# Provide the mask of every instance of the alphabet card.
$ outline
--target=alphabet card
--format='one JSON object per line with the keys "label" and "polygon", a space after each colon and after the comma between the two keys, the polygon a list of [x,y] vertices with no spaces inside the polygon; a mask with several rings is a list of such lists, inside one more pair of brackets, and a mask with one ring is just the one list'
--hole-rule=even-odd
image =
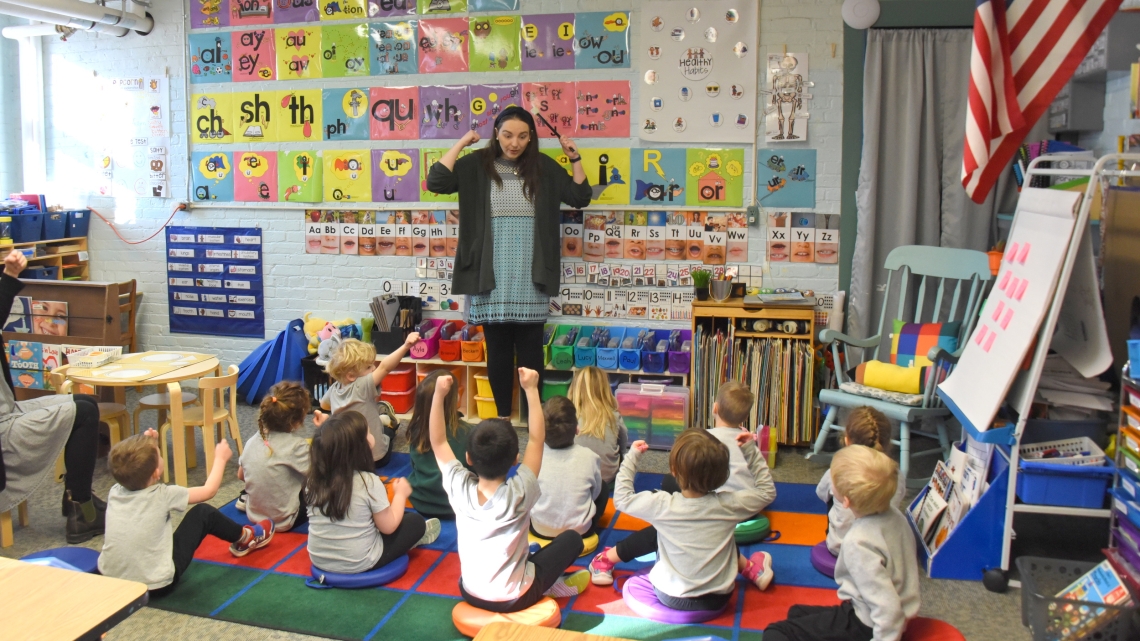
{"label": "alphabet card", "polygon": [[362,19],[368,17],[366,10],[366,0],[320,0],[320,20],[333,20]]}
{"label": "alphabet card", "polygon": [[414,140],[420,138],[418,108],[419,87],[372,87],[370,91],[371,106],[370,111],[371,119],[370,136],[372,140]]}
{"label": "alphabet card", "polygon": [[[665,243],[667,214],[663,211],[649,211],[647,215],[645,254],[646,260],[657,261],[664,260],[666,248]],[[647,280],[652,280],[651,275],[646,273]]]}
{"label": "alphabet card", "polygon": [[231,45],[233,53],[233,82],[247,82],[273,80],[277,79],[274,30],[270,29],[260,29],[248,31],[236,31],[231,33]]}
{"label": "alphabet card", "polygon": [[584,217],[583,231],[584,237],[583,250],[583,260],[590,262],[603,262],[605,258],[605,246],[607,238],[608,216],[606,212],[585,212]]}
{"label": "alphabet card", "polygon": [[[437,194],[428,190],[427,185],[427,177],[431,168],[448,150],[443,148],[422,148],[418,150],[420,155],[420,200],[426,202],[458,202],[458,194]],[[463,151],[469,151],[470,147]]]}
{"label": "alphabet card", "polygon": [[631,150],[632,157],[632,205],[683,205],[686,180],[687,158],[686,150],[679,148],[636,148]]}
{"label": "alphabet card", "polygon": [[234,200],[241,202],[274,202],[278,201],[277,192],[278,179],[277,164],[277,151],[248,151],[234,153],[235,164],[237,171],[234,180]]}
{"label": "alphabet card", "polygon": [[815,262],[816,215],[814,213],[794,212],[789,215],[791,220],[790,229],[791,235],[790,262],[801,263],[808,263]]}
{"label": "alphabet card", "polygon": [[368,12],[369,17],[397,17],[414,15],[416,12],[416,0],[369,0]]}
{"label": "alphabet card", "polygon": [[268,91],[266,92],[234,93],[231,98],[236,108],[235,114],[237,121],[236,130],[234,136],[236,142],[275,142],[278,138],[275,116],[278,112],[272,108],[272,104],[276,97],[276,92]]}
{"label": "alphabet card", "polygon": [[470,42],[470,71],[517,71],[521,69],[519,38],[521,20],[521,16],[498,15],[473,17],[469,18]]}
{"label": "alphabet card", "polygon": [[421,15],[457,13],[464,13],[468,11],[468,0],[417,0],[417,11]]}
{"label": "alphabet card", "polygon": [[419,149],[372,149],[373,168],[372,173],[372,201],[377,202],[415,202],[420,200],[419,173]]}
{"label": "alphabet card", "polygon": [[[545,83],[522,83],[523,107],[528,111],[532,111],[536,106],[545,119],[561,133],[576,132],[577,106],[575,100],[575,82],[547,82]],[[553,134],[544,126],[537,124],[539,138],[556,138]]]}
{"label": "alphabet card", "polygon": [[645,260],[646,250],[646,244],[648,237],[648,212],[640,211],[630,211],[625,213],[623,236],[623,258],[630,260]]}
{"label": "alphabet card", "polygon": [[519,84],[496,84],[492,85],[472,85],[468,87],[469,97],[470,129],[475,131],[484,139],[490,138],[493,134],[494,120],[503,109],[509,106],[522,104],[521,93],[521,88]]}
{"label": "alphabet card", "polygon": [[416,23],[412,21],[403,22],[387,22],[371,24],[369,30],[371,66],[371,75],[415,74],[418,70],[417,63]]}
{"label": "alphabet card", "polygon": [[197,202],[229,202],[234,200],[234,182],[232,160],[229,152],[191,152],[192,192],[193,199]]}
{"label": "alphabet card", "polygon": [[232,75],[232,51],[230,38],[225,34],[210,33],[206,34],[189,34],[190,80],[191,84],[222,82],[230,82]]}
{"label": "alphabet card", "polygon": [[699,149],[691,148],[686,151],[688,168],[686,186],[686,203],[691,206],[743,207],[743,172],[744,150],[739,148],[735,149]]}
{"label": "alphabet card", "polygon": [[768,262],[789,262],[789,249],[791,232],[789,222],[790,214],[786,212],[775,212],[769,214],[767,224],[768,252]]}
{"label": "alphabet card", "polygon": [[580,81],[575,83],[575,94],[578,124],[575,137],[595,137],[628,138],[630,129],[630,86],[628,81]]}
{"label": "alphabet card", "polygon": [[272,12],[274,0],[230,0],[230,26],[241,26],[271,24],[273,20]]}
{"label": "alphabet card", "polygon": [[274,21],[278,24],[284,24],[302,22],[318,22],[321,11],[316,0],[278,0],[274,9],[275,13]]}
{"label": "alphabet card", "polygon": [[418,61],[420,73],[468,72],[468,41],[469,33],[467,18],[440,18],[418,20],[418,30],[419,52]]}
{"label": "alphabet card", "polygon": [[757,179],[764,182],[764,187],[760,191],[759,202],[766,207],[793,208],[814,208],[816,201],[815,185],[816,165],[816,149],[758,149],[757,154]]}
{"label": "alphabet card", "polygon": [[322,183],[323,167],[321,151],[279,151],[278,170],[279,202],[319,202],[323,199]]}
{"label": "alphabet card", "polygon": [[581,258],[583,251],[583,212],[579,210],[563,210],[560,212],[561,218],[561,256]]}
{"label": "alphabet card", "polygon": [[284,80],[322,78],[321,49],[321,27],[289,27],[276,29],[277,71],[277,78]]}
{"label": "alphabet card", "polygon": [[841,217],[837,214],[828,214],[816,213],[816,226],[815,262],[826,264],[838,264],[838,258]]}
{"label": "alphabet card", "polygon": [[234,131],[232,95],[228,91],[222,92],[214,92],[192,95],[190,116],[191,122],[191,137],[194,142],[201,144],[230,143],[234,142],[233,129]]}
{"label": "alphabet card", "polygon": [[730,264],[748,263],[748,217],[746,213],[740,212],[728,212],[725,214],[727,231],[726,261]]}
{"label": "alphabet card", "polygon": [[369,31],[368,24],[361,24],[326,26],[320,28],[320,55],[323,77],[330,78],[369,76]]}
{"label": "alphabet card", "polygon": [[574,69],[574,28],[575,18],[574,14],[541,14],[522,17],[522,40],[521,44],[522,70],[531,71],[566,69]]}
{"label": "alphabet card", "polygon": [[229,26],[229,0],[190,0],[189,7],[192,29]]}
{"label": "alphabet card", "polygon": [[469,120],[465,110],[469,102],[467,85],[457,86],[423,86],[419,88],[421,108],[419,138],[424,139],[459,139],[469,130]]}
{"label": "alphabet card", "polygon": [[322,90],[318,89],[299,89],[278,91],[275,106],[279,109],[276,115],[278,140],[282,142],[300,142],[320,140],[322,135],[320,129],[322,121]]}
{"label": "alphabet card", "polygon": [[366,202],[372,197],[371,182],[371,159],[369,150],[324,150],[324,174],[323,178],[324,188],[324,200],[332,202]]}
{"label": "alphabet card", "polygon": [[606,69],[630,67],[629,46],[629,12],[593,12],[576,14],[574,25],[574,35],[575,65],[577,69]]}
{"label": "alphabet card", "polygon": [[322,100],[324,120],[324,140],[369,140],[370,119],[368,115],[369,99],[368,89],[353,88],[349,89],[322,89]]}
{"label": "alphabet card", "polygon": [[580,148],[583,168],[593,191],[591,204],[602,205],[623,205],[629,203],[630,193],[630,150],[626,148]]}

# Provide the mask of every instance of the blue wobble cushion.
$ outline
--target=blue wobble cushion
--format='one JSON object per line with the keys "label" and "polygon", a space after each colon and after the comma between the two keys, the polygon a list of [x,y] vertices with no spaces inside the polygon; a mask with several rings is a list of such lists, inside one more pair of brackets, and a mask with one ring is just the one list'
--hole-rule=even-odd
{"label": "blue wobble cushion", "polygon": [[409,559],[407,555],[402,555],[381,568],[354,574],[340,574],[323,571],[313,565],[311,570],[312,578],[305,582],[308,587],[320,589],[333,588],[339,588],[354,589],[375,587],[387,584],[403,576],[408,569]]}
{"label": "blue wobble cushion", "polygon": [[24,556],[20,560],[27,561],[53,558],[73,567],[78,570],[87,573],[98,573],[97,567],[99,555],[99,551],[83,547],[67,546],[40,551]]}
{"label": "blue wobble cushion", "polygon": [[811,563],[815,569],[826,576],[834,579],[835,567],[838,558],[832,554],[824,541],[818,544],[812,548],[810,556]]}
{"label": "blue wobble cushion", "polygon": [[641,616],[656,622],[671,624],[690,624],[699,623],[710,620],[720,615],[727,606],[727,601],[724,607],[714,610],[683,611],[669,608],[660,602],[649,579],[648,575],[636,575],[625,581],[622,591],[623,599],[627,606]]}

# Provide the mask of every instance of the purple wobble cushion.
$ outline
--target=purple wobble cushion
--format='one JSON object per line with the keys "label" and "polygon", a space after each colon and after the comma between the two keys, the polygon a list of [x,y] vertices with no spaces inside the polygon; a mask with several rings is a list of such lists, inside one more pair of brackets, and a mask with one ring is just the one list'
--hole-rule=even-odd
{"label": "purple wobble cushion", "polygon": [[827,547],[826,542],[821,542],[812,548],[810,557],[811,563],[816,570],[828,577],[834,578],[837,557],[832,554]]}
{"label": "purple wobble cushion", "polygon": [[685,611],[668,608],[659,601],[647,575],[638,575],[627,580],[622,588],[623,599],[627,606],[641,616],[656,622],[671,624],[689,624],[705,622],[714,618],[721,614],[727,606],[714,610]]}

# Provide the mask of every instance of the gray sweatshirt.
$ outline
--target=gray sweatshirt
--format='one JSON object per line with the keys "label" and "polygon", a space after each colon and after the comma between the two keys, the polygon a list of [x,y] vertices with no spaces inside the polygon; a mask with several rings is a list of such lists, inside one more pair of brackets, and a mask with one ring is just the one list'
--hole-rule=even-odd
{"label": "gray sweatshirt", "polygon": [[592,436],[578,434],[575,439],[575,443],[594,451],[601,458],[601,475],[604,482],[609,483],[614,481],[618,470],[621,454],[628,445],[628,431],[621,416],[617,414],[617,432],[607,430],[603,439]]}
{"label": "gray sweatshirt", "polygon": [[[855,518],[850,509],[845,508],[836,501],[828,512],[829,527],[826,539],[826,543],[829,550],[833,555],[838,555],[844,538]],[[816,495],[825,503],[834,497],[834,490],[829,469],[824,474],[816,488]],[[891,503],[892,507],[902,510],[902,504],[907,490],[905,479],[900,469],[896,491]]]}
{"label": "gray sweatshirt", "polygon": [[775,486],[765,459],[761,456],[761,468],[758,474],[753,475],[744,456],[743,452],[736,442],[736,437],[745,431],[735,427],[716,427],[706,430],[712,435],[727,446],[730,454],[729,463],[729,479],[716,491],[720,492],[748,490],[755,485],[763,489],[766,499],[766,505],[774,501],[776,491]]}
{"label": "gray sweatshirt", "polygon": [[900,641],[907,622],[917,616],[920,607],[919,578],[914,537],[907,520],[898,509],[892,507],[883,512],[855,519],[845,537],[835,567],[835,579],[839,585],[838,596],[841,600],[850,600],[860,621],[873,629],[875,641]]}
{"label": "gray sweatshirt", "polygon": [[756,484],[748,490],[732,492],[714,492],[698,498],[686,498],[681,494],[658,491],[634,492],[634,478],[641,453],[633,449],[628,453],[617,476],[614,499],[616,509],[649,522],[658,530],[658,558],[649,575],[651,583],[664,594],[680,598],[729,593],[733,588],[738,569],[734,529],[738,523],[757,514],[773,500],[775,494],[763,458],[751,441],[742,450]]}
{"label": "gray sweatshirt", "polygon": [[538,481],[540,496],[531,513],[531,526],[540,536],[553,538],[566,530],[572,529],[583,535],[589,529],[596,510],[594,502],[602,488],[599,456],[588,448],[578,445],[553,450],[547,443],[545,447]]}

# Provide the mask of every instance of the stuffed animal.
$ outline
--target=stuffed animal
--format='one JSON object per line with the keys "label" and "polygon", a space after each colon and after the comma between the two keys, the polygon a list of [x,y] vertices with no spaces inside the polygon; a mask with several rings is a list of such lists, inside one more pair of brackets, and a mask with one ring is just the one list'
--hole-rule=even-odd
{"label": "stuffed animal", "polygon": [[332,355],[340,346],[343,340],[339,331],[329,322],[328,327],[332,329],[329,332],[321,331],[328,335],[320,342],[315,360],[316,364],[322,367],[327,367]]}
{"label": "stuffed animal", "polygon": [[329,321],[313,316],[311,312],[306,312],[303,316],[304,323],[303,328],[305,335],[308,340],[308,351],[311,356],[317,354],[321,342],[329,337],[332,332],[338,330],[342,338],[360,338],[360,329],[355,320],[350,318],[334,321]]}

